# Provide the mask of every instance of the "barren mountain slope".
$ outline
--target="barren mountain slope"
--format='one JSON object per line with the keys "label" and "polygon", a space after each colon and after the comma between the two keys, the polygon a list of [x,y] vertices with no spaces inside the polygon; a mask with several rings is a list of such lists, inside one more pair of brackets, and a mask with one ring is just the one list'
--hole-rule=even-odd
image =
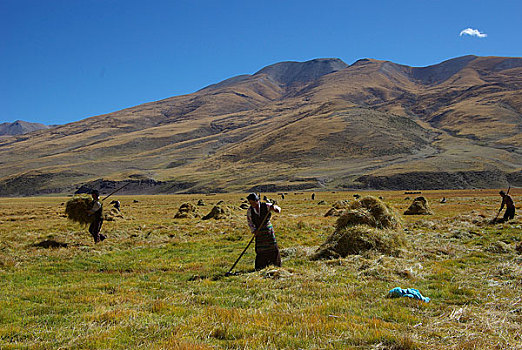
{"label": "barren mountain slope", "polygon": [[[466,56],[429,67],[415,68],[384,61],[365,59],[348,66],[338,59],[320,59],[302,63],[285,62],[266,67],[255,74],[236,77],[207,87],[193,94],[169,98],[27,135],[0,139],[0,188],[3,194],[14,194],[71,191],[79,184],[98,179],[148,181],[150,187],[165,181],[172,184],[168,191],[201,191],[246,190],[260,185],[273,189],[369,186],[379,177],[378,186],[400,187],[406,177],[418,178],[418,172],[437,173],[473,172],[475,179],[488,171],[499,175],[493,186],[504,184],[507,179],[518,179],[522,162],[521,140],[522,118],[522,59]],[[457,186],[485,186],[485,182],[471,179]],[[428,186],[429,176],[418,187]],[[387,185],[384,178],[396,179]],[[137,184],[132,191],[140,191]]]}

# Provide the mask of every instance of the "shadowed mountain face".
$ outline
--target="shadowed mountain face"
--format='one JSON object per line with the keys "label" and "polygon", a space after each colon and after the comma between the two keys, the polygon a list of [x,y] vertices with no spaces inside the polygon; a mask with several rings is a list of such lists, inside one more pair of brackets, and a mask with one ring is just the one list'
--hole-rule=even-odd
{"label": "shadowed mountain face", "polygon": [[389,188],[420,189],[425,188],[500,187],[509,183],[522,185],[521,167],[522,161],[522,58],[464,56],[427,67],[410,67],[385,61],[362,59],[349,66],[338,59],[318,59],[306,62],[282,62],[264,68],[252,75],[238,76],[210,86],[192,94],[174,97],[24,135],[0,139],[0,188],[2,195],[10,195],[73,191],[79,185],[94,181],[93,186],[116,186],[118,181],[133,181],[132,192],[156,193],[267,190],[294,190],[310,188]]}
{"label": "shadowed mountain face", "polygon": [[50,127],[43,124],[37,123],[32,123],[19,120],[12,123],[0,123],[0,136],[5,135],[20,135],[43,129],[49,129]]}

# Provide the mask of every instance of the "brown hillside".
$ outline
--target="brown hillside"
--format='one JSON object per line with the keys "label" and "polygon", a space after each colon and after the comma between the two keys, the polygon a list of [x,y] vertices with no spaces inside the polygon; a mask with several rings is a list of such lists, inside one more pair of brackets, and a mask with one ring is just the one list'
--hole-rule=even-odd
{"label": "brown hillside", "polygon": [[[266,67],[253,75],[243,75],[207,87],[190,95],[178,96],[30,134],[0,139],[0,188],[3,195],[30,194],[73,190],[79,185],[97,179],[147,181],[146,193],[158,183],[157,191],[244,191],[252,188],[285,189],[357,187],[430,188],[435,184],[448,187],[502,186],[521,179],[522,144],[522,59],[514,58],[465,56],[428,67],[409,67],[385,61],[362,59],[349,66],[337,59],[321,59],[304,62],[285,62]],[[450,174],[468,174],[457,181]],[[140,191],[138,185],[128,187]]]}

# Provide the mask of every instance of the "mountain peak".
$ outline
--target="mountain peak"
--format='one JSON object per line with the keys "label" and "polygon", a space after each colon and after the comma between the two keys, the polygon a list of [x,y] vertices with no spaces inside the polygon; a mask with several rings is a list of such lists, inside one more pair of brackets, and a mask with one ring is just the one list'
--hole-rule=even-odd
{"label": "mountain peak", "polygon": [[0,135],[19,135],[28,133],[34,131],[43,129],[47,129],[50,127],[40,123],[34,123],[26,122],[21,120],[17,120],[12,123],[0,123]]}
{"label": "mountain peak", "polygon": [[337,58],[322,58],[320,59],[315,59],[304,62],[298,62],[292,61],[282,62],[267,66],[254,74],[254,76],[257,75],[265,74],[280,84],[289,85],[297,83],[306,83],[317,79],[325,75],[344,69],[349,66],[344,62]]}

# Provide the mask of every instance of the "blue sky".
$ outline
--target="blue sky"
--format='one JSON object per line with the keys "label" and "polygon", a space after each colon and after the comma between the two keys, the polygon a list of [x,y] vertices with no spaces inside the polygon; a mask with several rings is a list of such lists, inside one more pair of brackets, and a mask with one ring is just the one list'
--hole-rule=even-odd
{"label": "blue sky", "polygon": [[165,0],[0,0],[0,123],[22,120],[47,124],[62,124],[173,96],[191,93],[206,86],[240,74],[252,74],[265,66],[282,61],[304,61],[316,58],[337,57],[350,64],[361,58],[375,58],[412,66],[426,66],[464,55],[522,57],[522,1],[463,1],[455,0],[375,1],[285,0],[245,1]]}

